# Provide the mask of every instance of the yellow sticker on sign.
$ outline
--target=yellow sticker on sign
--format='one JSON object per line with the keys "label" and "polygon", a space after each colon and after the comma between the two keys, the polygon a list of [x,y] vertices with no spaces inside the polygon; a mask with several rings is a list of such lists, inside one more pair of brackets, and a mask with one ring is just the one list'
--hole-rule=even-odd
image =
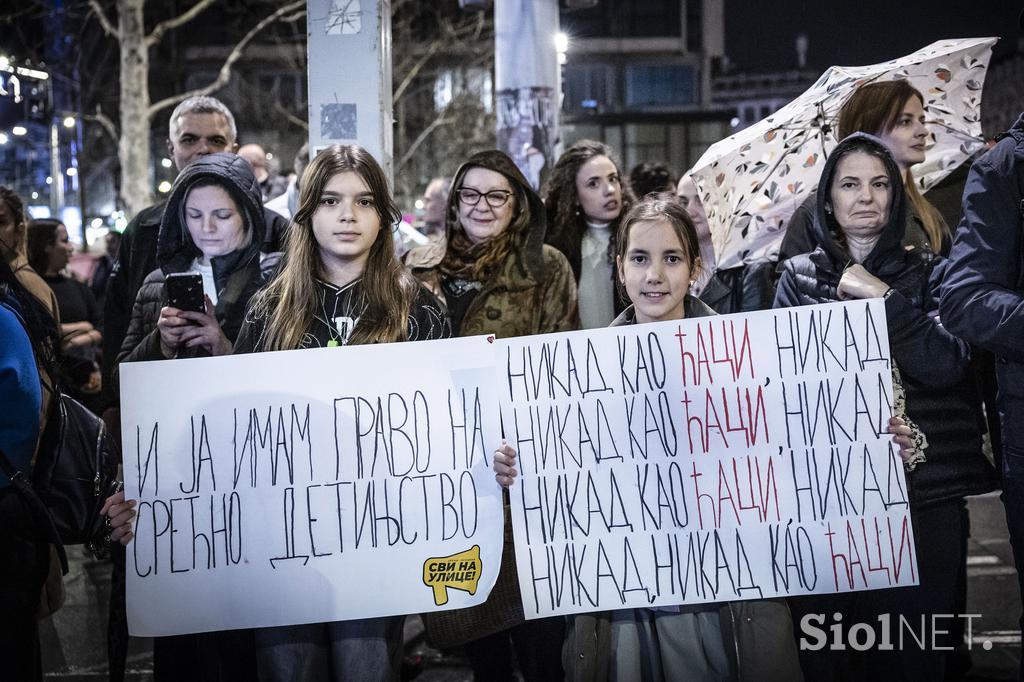
{"label": "yellow sticker on sign", "polygon": [[467,592],[473,596],[476,592],[482,568],[482,562],[480,558],[480,549],[479,545],[474,545],[471,549],[445,557],[429,558],[423,564],[423,581],[425,585],[433,589],[435,604],[439,606],[446,604],[448,600],[447,589],[452,588]]}

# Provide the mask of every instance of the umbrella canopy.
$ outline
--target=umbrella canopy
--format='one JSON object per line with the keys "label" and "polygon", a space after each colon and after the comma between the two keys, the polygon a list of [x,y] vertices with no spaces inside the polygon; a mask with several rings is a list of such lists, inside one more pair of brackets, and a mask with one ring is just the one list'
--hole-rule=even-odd
{"label": "umbrella canopy", "polygon": [[841,107],[858,88],[870,82],[905,79],[923,94],[929,136],[925,161],[911,169],[921,192],[932,187],[983,146],[980,121],[981,90],[996,37],[938,41],[908,56],[875,65],[858,67],[831,67],[808,90],[771,116],[711,146],[690,171],[709,220],[719,269],[757,261],[776,260],[786,224],[794,211],[816,187],[824,161],[837,142],[835,130]]}

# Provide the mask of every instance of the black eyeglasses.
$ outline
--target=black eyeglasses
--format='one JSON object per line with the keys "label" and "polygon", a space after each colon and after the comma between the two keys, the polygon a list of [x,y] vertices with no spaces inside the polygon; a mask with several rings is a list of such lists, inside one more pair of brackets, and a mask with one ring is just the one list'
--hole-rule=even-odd
{"label": "black eyeglasses", "polygon": [[487,205],[493,208],[498,208],[506,204],[513,193],[502,190],[493,190],[486,193],[482,193],[476,190],[468,188],[461,188],[457,190],[457,195],[460,202],[468,206],[476,206],[479,202],[482,196],[485,198]]}

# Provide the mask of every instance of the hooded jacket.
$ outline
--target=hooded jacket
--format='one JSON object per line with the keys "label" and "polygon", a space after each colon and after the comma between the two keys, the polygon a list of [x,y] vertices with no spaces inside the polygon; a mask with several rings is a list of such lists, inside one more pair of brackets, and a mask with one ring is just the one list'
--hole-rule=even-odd
{"label": "hooded jacket", "polygon": [[963,197],[964,216],[955,235],[941,297],[941,311],[944,321],[953,332],[995,354],[999,409],[1002,424],[1004,472],[1018,477],[1024,465],[1024,117],[1023,113],[1005,137],[972,165]]}
{"label": "hooded jacket", "polygon": [[230,194],[240,210],[249,238],[244,246],[231,253],[211,259],[218,300],[215,309],[215,315],[226,337],[234,343],[240,329],[249,300],[262,284],[265,278],[260,266],[260,247],[264,240],[264,217],[259,186],[247,161],[234,154],[223,152],[205,156],[188,165],[179,175],[168,199],[160,224],[156,250],[158,267],[145,278],[136,298],[128,328],[118,356],[118,362],[162,359],[159,332],[156,325],[160,309],[167,303],[163,285],[166,275],[188,271],[201,252],[192,240],[184,219],[184,202],[189,191],[200,180],[213,179]]}
{"label": "hooded jacket", "polygon": [[[455,177],[460,177],[469,167],[480,167],[503,174],[512,185],[525,193],[531,214],[531,222],[516,236],[510,256],[497,273],[490,277],[467,307],[459,328],[458,336],[493,334],[503,337],[574,330],[579,328],[576,285],[569,263],[557,249],[544,244],[546,220],[543,202],[511,160],[503,153],[493,150],[476,153],[458,169]],[[445,230],[447,239],[412,249],[405,257],[405,264],[443,304],[448,305],[443,289],[440,267],[453,226],[450,219]]]}
{"label": "hooded jacket", "polygon": [[774,308],[840,301],[836,288],[851,258],[834,238],[841,231],[832,214],[824,210],[837,164],[851,146],[865,142],[880,154],[889,177],[893,200],[886,223],[874,247],[861,265],[892,288],[884,295],[891,354],[901,374],[906,394],[907,414],[927,437],[926,461],[908,475],[911,505],[949,501],[995,489],[995,472],[982,453],[980,401],[969,370],[970,347],[943,327],[937,315],[937,295],[946,261],[926,249],[904,248],[905,196],[898,167],[885,146],[873,137],[859,132],[841,141],[823,167],[813,227],[818,246],[813,252],[794,257],[783,263]]}

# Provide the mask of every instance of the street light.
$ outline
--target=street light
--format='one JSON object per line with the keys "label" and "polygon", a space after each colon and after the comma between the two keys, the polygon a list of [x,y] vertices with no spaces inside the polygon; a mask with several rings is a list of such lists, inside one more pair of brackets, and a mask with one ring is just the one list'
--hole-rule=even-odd
{"label": "street light", "polygon": [[17,125],[12,128],[12,133],[17,136],[22,136],[26,135],[28,131],[24,126]]}
{"label": "street light", "polygon": [[76,122],[75,118],[72,116],[68,116],[63,119],[63,124],[65,128],[72,128],[75,126]]}
{"label": "street light", "polygon": [[9,137],[6,133],[0,132],[0,145],[5,145],[9,141]]}
{"label": "street light", "polygon": [[172,187],[171,183],[165,180],[161,182],[158,186],[158,191],[161,193],[166,193],[170,191]]}
{"label": "street light", "polygon": [[67,176],[72,177],[73,177],[78,174],[77,173],[77,169],[73,167],[69,167],[65,172]]}
{"label": "street light", "polygon": [[567,54],[569,43],[569,39],[567,34],[563,32],[557,32],[554,36],[554,44],[559,64],[564,65],[567,60]]}

